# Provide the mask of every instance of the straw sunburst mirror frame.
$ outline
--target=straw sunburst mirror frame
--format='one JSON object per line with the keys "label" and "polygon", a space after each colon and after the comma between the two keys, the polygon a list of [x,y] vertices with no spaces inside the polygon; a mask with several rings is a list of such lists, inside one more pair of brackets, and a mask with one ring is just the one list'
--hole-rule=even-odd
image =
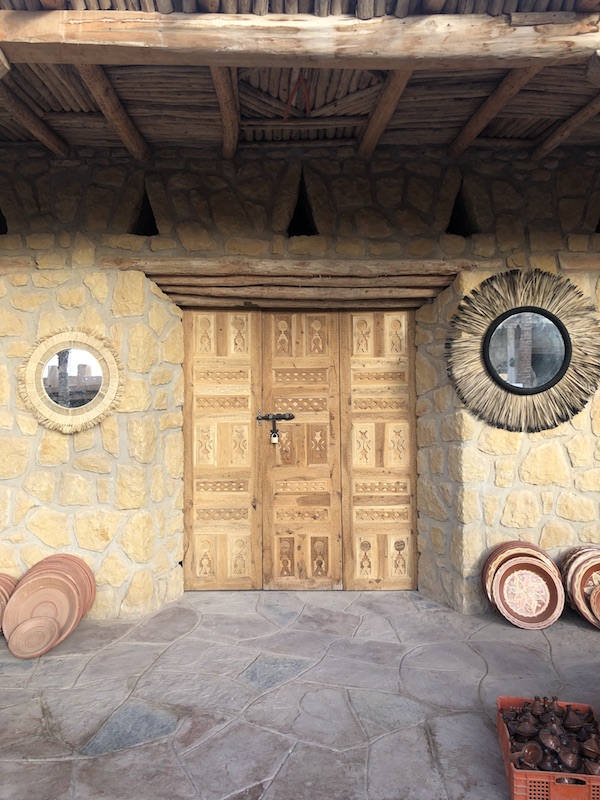
{"label": "straw sunburst mirror frame", "polygon": [[[37,341],[24,360],[19,371],[19,392],[25,404],[40,423],[48,428],[67,434],[76,433],[93,427],[105,418],[116,405],[123,392],[123,369],[118,353],[109,339],[83,330],[62,330]],[[67,407],[54,400],[47,390],[44,380],[44,374],[49,361],[56,355],[65,350],[83,350],[97,362],[101,375],[99,387],[92,399],[77,407]]]}
{"label": "straw sunburst mirror frame", "polygon": [[[597,388],[600,380],[600,320],[591,301],[567,278],[538,270],[525,271],[513,270],[490,277],[461,301],[452,320],[452,331],[446,341],[446,355],[448,375],[461,400],[472,413],[492,426],[510,431],[536,432],[551,429],[568,420],[581,411]],[[553,323],[564,342],[564,357],[554,379],[535,389],[522,389],[499,378],[490,364],[489,347],[491,336],[502,321],[519,312],[538,314]]]}

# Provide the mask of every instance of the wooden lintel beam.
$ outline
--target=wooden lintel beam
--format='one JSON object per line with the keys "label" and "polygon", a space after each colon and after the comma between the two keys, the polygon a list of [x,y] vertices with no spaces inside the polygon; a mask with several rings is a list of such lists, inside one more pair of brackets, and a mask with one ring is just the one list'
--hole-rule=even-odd
{"label": "wooden lintel beam", "polygon": [[63,157],[67,157],[69,153],[69,145],[47,126],[45,122],[38,116],[19,98],[0,81],[0,103],[9,113],[14,121],[29,132],[52,152]]}
{"label": "wooden lintel beam", "polygon": [[104,116],[111,124],[125,146],[134,158],[141,161],[147,160],[150,155],[150,148],[123,107],[103,69],[99,66],[92,64],[82,64],[78,66],[80,75]]}
{"label": "wooden lintel beam", "polygon": [[231,68],[225,67],[211,67],[211,75],[215,89],[221,114],[223,131],[223,158],[232,159],[237,149],[239,134],[239,107],[234,90]]}
{"label": "wooden lintel beam", "polygon": [[122,65],[187,65],[256,67],[313,67],[402,70],[513,68],[529,66],[538,62],[562,64],[582,63],[600,48],[599,14],[571,16],[546,25],[513,25],[507,16],[470,15],[384,16],[361,21],[349,16],[318,17],[314,15],[194,14],[163,15],[158,13],[106,11],[56,11],[48,14],[0,10],[0,43],[10,63],[56,63]]}
{"label": "wooden lintel beam", "polygon": [[557,126],[547,138],[536,147],[532,154],[533,159],[541,159],[547,155],[560,145],[577,129],[582,126],[600,113],[600,93],[592,100],[572,116]]}
{"label": "wooden lintel beam", "polygon": [[366,128],[360,140],[358,148],[358,155],[362,158],[370,158],[375,150],[389,122],[397,107],[400,98],[413,72],[408,71],[393,71],[389,72],[374,109],[370,117]]}
{"label": "wooden lintel beam", "polygon": [[449,154],[452,158],[456,158],[463,153],[478,135],[518,92],[538,74],[544,65],[537,64],[529,67],[514,69],[508,73],[497,87],[486,99],[469,120],[449,148]]}

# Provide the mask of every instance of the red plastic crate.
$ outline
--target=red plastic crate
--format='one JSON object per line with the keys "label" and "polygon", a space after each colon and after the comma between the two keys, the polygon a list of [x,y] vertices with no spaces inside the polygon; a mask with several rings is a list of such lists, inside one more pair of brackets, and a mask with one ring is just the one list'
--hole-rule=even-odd
{"label": "red plastic crate", "polygon": [[[500,696],[497,699],[497,723],[500,745],[512,800],[600,800],[600,777],[583,774],[556,773],[531,770],[516,769],[513,763],[509,761],[510,749],[510,741],[507,728],[500,712],[522,707],[525,702],[533,702],[533,698],[524,698]],[[581,711],[589,711],[592,707],[584,704],[568,703],[575,709]],[[566,707],[567,703],[559,701],[560,707]]]}

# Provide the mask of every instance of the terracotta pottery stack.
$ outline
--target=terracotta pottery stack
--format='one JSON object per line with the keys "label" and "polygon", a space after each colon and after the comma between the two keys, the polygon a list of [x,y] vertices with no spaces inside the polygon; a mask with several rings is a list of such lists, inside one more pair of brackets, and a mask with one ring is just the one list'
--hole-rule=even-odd
{"label": "terracotta pottery stack", "polygon": [[566,555],[561,564],[561,571],[567,599],[569,605],[593,625],[600,628],[600,547],[589,545],[575,547]]}
{"label": "terracotta pottery stack", "polygon": [[7,602],[2,621],[2,630],[8,642],[9,649],[13,655],[22,658],[34,658],[43,654],[64,640],[75,628],[81,619],[90,609],[94,599],[96,589],[94,576],[87,564],[77,557],[66,554],[49,556],[32,567],[18,583]]}
{"label": "terracotta pottery stack", "polygon": [[0,632],[2,629],[2,622],[4,611],[9,599],[17,585],[18,580],[8,574],[0,573]]}
{"label": "terracotta pottery stack", "polygon": [[542,548],[526,542],[512,541],[497,546],[488,556],[484,564],[481,576],[483,589],[490,601],[505,618],[518,627],[528,629],[542,629],[554,623],[560,616],[564,607],[565,595],[560,571],[552,559]]}

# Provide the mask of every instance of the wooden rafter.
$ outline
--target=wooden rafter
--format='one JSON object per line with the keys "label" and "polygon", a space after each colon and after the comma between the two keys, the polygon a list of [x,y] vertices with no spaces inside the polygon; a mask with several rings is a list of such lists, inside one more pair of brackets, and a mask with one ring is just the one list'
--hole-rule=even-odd
{"label": "wooden rafter", "polygon": [[399,100],[413,72],[409,71],[393,71],[388,74],[374,109],[371,115],[367,126],[361,138],[358,149],[358,155],[363,158],[369,158],[373,153],[390,120],[396,109]]}
{"label": "wooden rafter", "polygon": [[80,75],[101,111],[113,127],[129,152],[137,159],[143,161],[149,158],[150,150],[148,145],[123,107],[103,69],[97,65],[89,64],[83,64],[78,67]]}
{"label": "wooden rafter", "polygon": [[582,126],[600,113],[600,93],[592,100],[572,116],[556,127],[550,135],[533,151],[532,156],[535,159],[540,159],[546,156],[563,142],[577,129]]}
{"label": "wooden rafter", "polygon": [[[46,14],[1,10],[0,15],[0,42],[11,63],[53,63],[133,65],[155,64],[260,67],[303,67],[367,68],[392,70],[445,69],[458,70],[525,67],[538,62],[561,64],[582,63],[600,48],[600,34],[597,15],[580,15],[574,20],[543,25],[513,25],[505,16],[455,15],[412,16],[401,19],[389,16],[364,21],[348,17],[303,15],[293,16],[270,14],[264,16],[223,14],[178,15],[167,16],[143,12],[93,11],[58,11]],[[558,13],[553,19],[564,20]]]}
{"label": "wooden rafter", "polygon": [[235,95],[231,70],[227,67],[211,67],[211,75],[215,89],[221,114],[223,130],[223,157],[227,159],[233,158],[237,148],[239,136],[239,106]]}
{"label": "wooden rafter", "polygon": [[529,67],[514,69],[507,74],[497,88],[493,91],[472,116],[449,148],[449,154],[453,159],[462,154],[478,135],[506,105],[510,99],[516,95],[543,68],[544,64],[536,64]]}
{"label": "wooden rafter", "polygon": [[12,120],[26,130],[55,154],[64,157],[69,155],[69,145],[63,140],[37,115],[18,97],[0,81],[0,104],[10,113]]}
{"label": "wooden rafter", "polygon": [[10,71],[10,64],[1,49],[0,52],[0,80],[2,80],[6,74]]}

